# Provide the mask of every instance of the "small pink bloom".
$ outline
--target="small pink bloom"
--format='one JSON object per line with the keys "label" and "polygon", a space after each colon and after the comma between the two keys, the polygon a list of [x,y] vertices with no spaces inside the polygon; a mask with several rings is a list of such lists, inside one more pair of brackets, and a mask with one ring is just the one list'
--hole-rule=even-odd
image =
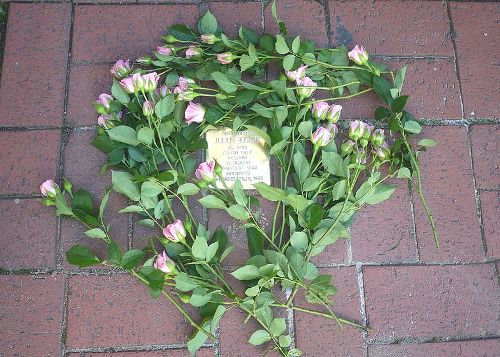
{"label": "small pink bloom", "polygon": [[135,91],[140,91],[144,89],[144,77],[139,73],[134,73],[132,76],[133,83],[135,88]]}
{"label": "small pink bloom", "polygon": [[201,49],[198,47],[191,45],[190,45],[186,51],[185,54],[185,56],[188,60],[189,59],[193,57],[197,57],[201,55],[202,53]]}
{"label": "small pink bloom", "polygon": [[295,82],[299,79],[301,79],[305,77],[306,73],[305,73],[308,66],[307,65],[303,65],[294,71],[287,71],[286,74],[287,77],[290,81]]}
{"label": "small pink bloom", "polygon": [[118,79],[124,78],[125,77],[129,74],[131,70],[131,66],[130,65],[129,60],[125,61],[121,60],[119,60],[112,66],[111,71],[111,73]]}
{"label": "small pink bloom", "polygon": [[171,46],[158,46],[157,48],[157,52],[162,55],[167,56],[171,56],[173,54],[173,50]]}
{"label": "small pink bloom", "polygon": [[222,64],[227,65],[225,64],[230,64],[233,60],[234,58],[231,52],[227,52],[225,53],[217,54],[217,60]]}
{"label": "small pink bloom", "polygon": [[132,77],[129,77],[125,78],[120,81],[120,85],[129,93],[133,93],[137,90],[136,89],[133,78]]}
{"label": "small pink bloom", "polygon": [[173,260],[169,258],[165,251],[162,252],[162,253],[158,255],[153,265],[155,269],[157,269],[167,274],[171,273],[173,272],[175,268],[175,264]]}
{"label": "small pink bloom", "polygon": [[201,36],[201,41],[204,43],[209,44],[213,44],[218,41],[218,38],[213,34],[204,34],[202,35]]}
{"label": "small pink bloom", "polygon": [[371,136],[371,140],[372,144],[376,147],[380,146],[384,143],[385,137],[384,130],[382,129],[375,129],[372,134]]}
{"label": "small pink bloom", "polygon": [[354,62],[359,65],[362,65],[368,62],[368,53],[363,46],[356,45],[348,54],[349,58]]}
{"label": "small pink bloom", "polygon": [[205,113],[205,109],[201,104],[190,102],[188,106],[185,111],[185,122],[188,124],[195,123],[199,123],[203,122]]}
{"label": "small pink bloom", "polygon": [[99,126],[103,127],[105,129],[110,129],[114,127],[113,122],[112,124],[113,116],[112,114],[100,114],[97,121]]}
{"label": "small pink bloom", "polygon": [[41,187],[40,185],[40,190],[43,196],[51,198],[55,198],[57,191],[59,187],[53,180],[49,179],[42,183]]}
{"label": "small pink bloom", "polygon": [[215,170],[216,164],[214,160],[212,160],[205,162],[201,163],[195,171],[195,175],[198,180],[201,180],[206,182],[210,182],[214,181],[215,177]]}
{"label": "small pink bloom", "polygon": [[355,153],[355,162],[359,164],[366,164],[367,160],[367,156],[365,151],[363,148],[359,147]]}
{"label": "small pink bloom", "polygon": [[315,87],[317,87],[317,83],[313,81],[308,77],[303,77],[305,78],[300,78],[295,81],[297,85],[303,87],[298,89],[297,90],[297,91],[300,97],[304,99],[309,97],[313,94],[316,89]]}
{"label": "small pink bloom", "polygon": [[390,155],[390,149],[386,142],[383,142],[380,146],[374,149],[374,153],[377,157],[379,159],[382,161],[389,159]]}
{"label": "small pink bloom", "polygon": [[160,88],[159,92],[162,97],[166,97],[169,93],[169,91],[166,85],[167,84],[163,84]]}
{"label": "small pink bloom", "polygon": [[329,128],[326,128],[322,126],[321,126],[316,129],[316,130],[311,136],[311,141],[313,145],[316,145],[321,147],[325,146],[333,139],[332,132]]}
{"label": "small pink bloom", "polygon": [[179,93],[186,91],[189,87],[190,83],[191,84],[195,82],[191,79],[184,77],[179,77],[178,81],[178,85],[174,88],[174,93],[178,94]]}
{"label": "small pink bloom", "polygon": [[327,120],[331,123],[335,123],[339,120],[342,108],[342,106],[340,105],[331,105],[328,111],[326,116]]}
{"label": "small pink bloom", "polygon": [[157,87],[160,77],[156,72],[152,72],[141,76],[144,83],[143,86],[144,90],[148,92],[153,92]]}
{"label": "small pink bloom", "polygon": [[367,129],[367,124],[361,121],[357,120],[351,122],[349,128],[349,137],[355,141],[359,139],[364,136],[364,134]]}
{"label": "small pink bloom", "polygon": [[329,107],[328,103],[322,101],[320,102],[315,102],[312,107],[312,115],[314,119],[320,120],[324,120],[326,117]]}
{"label": "small pink bloom", "polygon": [[186,231],[182,222],[178,219],[177,219],[171,224],[167,225],[167,227],[163,228],[163,233],[166,238],[173,242],[177,242],[182,241],[185,239],[186,235]]}
{"label": "small pink bloom", "polygon": [[143,115],[147,117],[152,116],[154,113],[154,103],[153,103],[150,101],[146,100],[143,104]]}
{"label": "small pink bloom", "polygon": [[355,142],[351,140],[349,140],[341,144],[341,154],[342,156],[346,156],[352,153],[354,149],[355,145]]}
{"label": "small pink bloom", "polygon": [[329,124],[328,124],[327,128],[330,132],[332,136],[332,139],[336,136],[338,132],[338,128],[335,124],[331,123]]}
{"label": "small pink bloom", "polygon": [[110,104],[114,99],[111,95],[104,93],[102,94],[100,94],[96,102],[96,104],[98,104],[102,106],[107,109],[110,109]]}

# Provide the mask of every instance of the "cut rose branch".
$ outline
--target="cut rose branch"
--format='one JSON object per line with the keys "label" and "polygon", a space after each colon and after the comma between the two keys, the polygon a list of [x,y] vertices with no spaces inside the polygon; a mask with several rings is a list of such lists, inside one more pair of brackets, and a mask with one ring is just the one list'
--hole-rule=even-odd
{"label": "cut rose branch", "polygon": [[[320,274],[312,259],[340,239],[350,239],[349,230],[358,211],[367,205],[376,205],[388,199],[396,188],[386,182],[390,179],[416,180],[417,188],[438,245],[435,223],[423,196],[419,156],[436,142],[423,138],[414,146],[412,137],[422,131],[419,123],[405,108],[409,96],[401,94],[406,68],[394,72],[373,61],[364,46],[319,48],[311,40],[288,36],[285,24],[279,20],[273,3],[272,12],[279,25],[280,34],[258,36],[254,30],[241,27],[237,39],[226,36],[211,13],[207,12],[193,29],[181,24],[170,27],[162,45],[134,62],[122,59],[111,66],[111,92],[99,95],[94,104],[97,114],[97,134],[92,144],[108,156],[103,170],[112,170],[112,187],[105,192],[99,203],[83,188],[74,188],[67,178],[59,185],[49,178],[40,187],[44,205],[55,206],[57,215],[80,221],[87,229],[85,234],[89,239],[100,240],[106,249],[106,256],[99,256],[85,245],[76,245],[66,252],[68,262],[83,268],[100,264],[123,269],[149,288],[154,298],[166,298],[184,315],[194,330],[186,345],[193,356],[209,339],[214,339],[220,319],[229,308],[240,309],[260,327],[248,336],[249,343],[277,351],[284,356],[297,356],[301,354],[287,328],[282,310],[290,309],[334,320],[340,328],[369,329],[360,322],[336,314],[332,299],[336,291],[335,276]],[[225,272],[223,262],[234,250],[223,226],[212,232],[192,210],[197,205],[224,212],[237,221],[246,234],[249,260],[230,274],[245,285],[244,293],[239,293]],[[129,203],[119,213],[136,215],[138,223],[151,229],[146,248],[126,250],[118,244],[104,217],[110,195],[124,195]],[[244,147],[259,148],[260,162],[254,175],[240,173],[243,168],[223,163],[229,154],[197,160],[198,153],[213,153],[206,140],[212,133],[226,150],[238,137]],[[342,118],[343,102],[374,91],[386,105],[374,108],[374,121],[347,121]],[[269,228],[260,219],[260,203],[255,193],[274,204],[275,208]],[[278,164],[279,173],[275,185],[262,172],[268,172],[271,158]],[[267,82],[264,78],[269,63],[279,69],[278,77]],[[300,292],[315,309],[300,305],[295,298]],[[186,304],[198,309],[197,319],[190,317]]]}

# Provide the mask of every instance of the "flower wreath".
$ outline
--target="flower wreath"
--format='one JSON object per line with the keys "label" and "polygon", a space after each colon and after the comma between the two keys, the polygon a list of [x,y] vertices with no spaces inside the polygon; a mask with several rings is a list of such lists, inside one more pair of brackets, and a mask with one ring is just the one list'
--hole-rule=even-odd
{"label": "flower wreath", "polygon": [[[388,71],[384,65],[373,62],[364,47],[317,48],[312,41],[288,37],[285,24],[278,19],[274,3],[272,13],[280,28],[280,34],[259,36],[252,30],[241,26],[238,38],[227,38],[209,11],[200,19],[196,30],[181,24],[170,27],[163,46],[157,48],[151,57],[141,57],[133,67],[129,61],[119,61],[110,69],[114,77],[110,94],[101,94],[95,104],[99,125],[93,145],[109,156],[103,169],[112,168],[112,187],[104,195],[98,209],[94,209],[91,195],[82,188],[75,192],[66,178],[61,188],[50,179],[41,185],[45,205],[56,205],[56,214],[80,220],[88,229],[85,233],[88,237],[102,240],[107,246],[107,258],[97,257],[88,247],[76,245],[66,253],[68,262],[83,267],[99,264],[124,269],[149,287],[154,297],[164,296],[179,309],[196,330],[186,346],[193,355],[209,338],[213,338],[220,319],[228,308],[238,307],[261,326],[248,339],[253,346],[268,343],[286,357],[301,355],[287,331],[285,318],[275,317],[278,309],[292,309],[333,319],[341,326],[348,325],[363,329],[367,327],[336,315],[331,307],[331,297],[335,292],[330,275],[320,274],[311,259],[340,238],[347,238],[355,213],[365,205],[374,205],[390,197],[395,188],[385,183],[388,178],[417,179],[417,189],[434,231],[434,222],[422,194],[418,154],[436,143],[426,138],[413,145],[408,141],[411,135],[420,133],[421,127],[411,114],[404,109],[408,96],[400,94],[406,70]],[[279,183],[275,186],[261,182],[254,185],[259,194],[276,205],[271,229],[266,230],[259,221],[259,200],[245,191],[239,179],[229,188],[224,180],[223,169],[214,159],[198,164],[195,154],[208,147],[204,135],[209,129],[228,127],[235,132],[244,129],[263,139],[270,155],[280,170]],[[230,275],[246,284],[244,294],[238,294],[226,277],[221,263],[233,250],[222,227],[211,232],[193,216],[191,209],[197,203],[209,209],[224,210],[246,230],[250,258]],[[111,237],[103,216],[111,191],[125,195],[131,203],[119,212],[138,214],[141,224],[163,230],[144,249],[123,251]],[[379,129],[359,120],[341,126],[347,133],[341,142],[338,127],[342,100],[358,96],[373,90],[388,105],[375,108],[375,119]],[[295,297],[301,290],[309,303],[319,305],[317,310],[295,305]],[[278,67],[279,77],[265,82],[266,65],[271,63]],[[198,323],[182,308],[183,303],[197,307],[202,320]],[[178,201],[185,211],[180,215],[172,210],[173,201]],[[313,99],[313,95],[321,92],[326,99]],[[281,299],[278,284],[287,297]]]}

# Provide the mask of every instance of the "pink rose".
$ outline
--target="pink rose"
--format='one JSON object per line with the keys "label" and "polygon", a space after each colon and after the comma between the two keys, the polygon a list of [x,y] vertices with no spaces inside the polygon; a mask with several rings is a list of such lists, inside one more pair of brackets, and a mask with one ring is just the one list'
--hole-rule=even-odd
{"label": "pink rose", "polygon": [[203,181],[207,182],[211,182],[214,181],[215,177],[215,170],[216,164],[214,160],[212,160],[205,162],[201,163],[195,171],[195,175],[197,179]]}
{"label": "pink rose", "polygon": [[201,49],[198,47],[191,45],[190,45],[186,51],[185,53],[185,57],[188,59],[192,59],[191,58],[200,56],[202,53]]}
{"label": "pink rose", "polygon": [[300,78],[296,80],[296,84],[302,88],[297,89],[297,91],[299,95],[302,99],[310,97],[314,92],[317,89],[314,87],[317,87],[317,83],[313,81],[308,77],[303,77],[305,78]]}
{"label": "pink rose", "polygon": [[[97,121],[99,126],[103,127],[105,129],[110,129],[114,127],[114,126],[113,122],[112,124],[113,116],[112,114],[100,114]],[[120,111],[120,115],[121,117],[121,113]]]}
{"label": "pink rose", "polygon": [[188,124],[195,123],[199,123],[203,122],[205,113],[205,109],[202,105],[197,103],[189,102],[189,104],[186,109],[185,112],[185,122]]}
{"label": "pink rose", "polygon": [[171,46],[158,46],[157,48],[157,52],[162,55],[167,56],[171,56],[173,54],[173,50]]}
{"label": "pink rose", "polygon": [[327,145],[332,139],[333,138],[332,133],[332,131],[327,128],[321,126],[316,129],[316,130],[311,136],[311,141],[313,145],[322,147]]}
{"label": "pink rose", "polygon": [[320,120],[324,120],[326,117],[329,107],[329,106],[326,102],[320,101],[322,102],[315,102],[312,107],[312,115],[314,119]]}
{"label": "pink rose", "polygon": [[339,120],[342,108],[342,106],[340,105],[331,105],[327,113],[326,118],[330,123],[335,123]]}
{"label": "pink rose", "polygon": [[143,89],[148,92],[152,92],[157,88],[160,77],[156,72],[152,72],[141,76],[143,77],[142,78],[143,82]]}
{"label": "pink rose", "polygon": [[225,64],[230,64],[234,59],[234,57],[232,53],[231,52],[227,52],[225,53],[217,54],[217,60],[222,64],[227,65]]}
{"label": "pink rose", "polygon": [[369,57],[368,53],[363,46],[356,45],[348,54],[349,58],[354,62],[359,65],[363,65],[363,64],[367,63]]}
{"label": "pink rose", "polygon": [[131,70],[131,66],[130,65],[129,60],[123,61],[124,60],[119,60],[112,66],[111,71],[111,73],[118,79],[124,78],[125,77],[129,74]]}
{"label": "pink rose", "polygon": [[41,187],[40,185],[40,190],[43,196],[51,198],[55,198],[56,194],[59,189],[59,187],[53,180],[49,179],[42,183]]}
{"label": "pink rose", "polygon": [[169,274],[173,272],[175,268],[175,264],[172,259],[169,258],[165,251],[162,252],[162,253],[158,255],[154,263],[154,268],[159,270],[167,274]]}
{"label": "pink rose", "polygon": [[173,242],[179,242],[185,240],[186,236],[186,231],[184,227],[182,222],[178,219],[177,219],[171,224],[167,225],[167,227],[163,228],[163,233],[166,238]]}

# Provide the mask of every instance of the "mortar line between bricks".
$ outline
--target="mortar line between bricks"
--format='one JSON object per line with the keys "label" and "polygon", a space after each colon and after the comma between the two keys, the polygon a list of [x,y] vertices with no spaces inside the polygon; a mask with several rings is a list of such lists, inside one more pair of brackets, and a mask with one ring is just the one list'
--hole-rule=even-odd
{"label": "mortar line between bricks", "polygon": [[415,250],[416,258],[417,262],[420,262],[420,248],[417,235],[416,221],[415,210],[415,201],[413,193],[413,182],[409,180],[407,186],[409,197],[410,208],[412,220],[412,230],[411,234],[413,238],[415,246]]}
{"label": "mortar line between bricks", "polygon": [[457,47],[455,38],[456,34],[453,23],[449,1],[446,0],[447,13],[451,36],[450,37],[453,49],[455,70],[457,78],[459,95],[462,115],[462,118],[465,118],[465,110],[463,98],[463,93],[462,89],[460,72],[459,68],[458,57]]}
{"label": "mortar line between bricks", "polygon": [[454,335],[452,336],[434,336],[412,337],[407,336],[403,337],[395,338],[389,338],[385,339],[381,338],[372,338],[367,340],[369,345],[389,345],[398,344],[396,345],[415,344],[440,343],[445,342],[461,342],[472,341],[481,340],[479,341],[488,340],[492,340],[499,339],[500,335],[491,335],[487,336],[479,335]]}
{"label": "mortar line between bricks", "polygon": [[328,47],[332,47],[331,38],[331,32],[330,34],[331,29],[330,14],[329,5],[329,1],[327,0],[325,0],[323,5],[324,9],[325,17],[325,25]]}
{"label": "mortar line between bricks", "polygon": [[[99,353],[122,352],[144,352],[174,350],[183,350],[187,348],[187,344],[183,343],[176,344],[150,344],[140,345],[118,346],[100,347],[96,347],[74,348],[66,349],[66,353],[82,353],[86,352],[93,353]],[[206,343],[202,345],[202,348],[213,348],[213,344],[208,344]]]}
{"label": "mortar line between bricks", "polygon": [[467,134],[467,146],[470,162],[470,166],[473,186],[475,199],[476,208],[476,212],[478,220],[479,225],[482,244],[482,248],[485,259],[489,258],[488,257],[488,250],[487,243],[485,235],[484,227],[484,223],[482,215],[482,210],[480,193],[477,188],[477,182],[474,167],[474,159],[472,154],[472,150],[471,129],[469,125],[466,126]]}
{"label": "mortar line between bricks", "polygon": [[499,187],[487,188],[478,188],[478,192],[499,192],[500,190],[500,185]]}
{"label": "mortar line between bricks", "polygon": [[[358,289],[360,304],[360,314],[362,319],[362,323],[364,326],[368,326],[368,319],[366,311],[365,291],[364,286],[363,264],[358,262],[355,266],[356,266],[356,272]],[[368,336],[366,330],[364,333],[364,339],[366,342],[366,340]]]}
{"label": "mortar line between bricks", "polygon": [[401,55],[379,54],[371,54],[370,56],[377,59],[388,60],[433,60],[437,61],[441,60],[448,61],[452,60],[455,58],[453,56],[441,55]]}
{"label": "mortar line between bricks", "polygon": [[64,357],[66,353],[67,330],[67,326],[68,304],[68,292],[69,286],[68,277],[65,273],[64,278],[63,298],[62,315],[61,324],[60,347],[60,352],[59,356]]}
{"label": "mortar line between bricks", "polygon": [[497,278],[499,287],[500,287],[500,272],[498,267],[497,262],[500,262],[500,260],[498,260],[494,262],[494,269],[496,273]]}

